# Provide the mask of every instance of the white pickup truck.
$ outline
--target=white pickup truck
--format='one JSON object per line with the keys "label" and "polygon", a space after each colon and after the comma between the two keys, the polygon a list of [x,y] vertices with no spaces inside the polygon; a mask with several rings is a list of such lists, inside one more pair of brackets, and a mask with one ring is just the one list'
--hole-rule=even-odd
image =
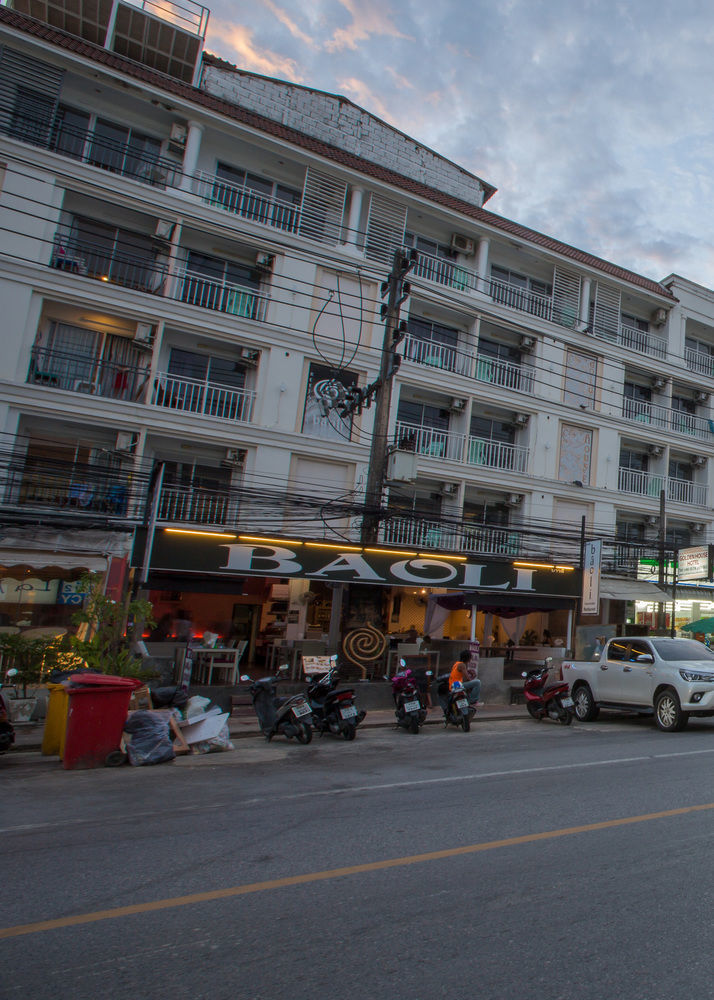
{"label": "white pickup truck", "polygon": [[610,639],[603,650],[590,661],[563,660],[562,665],[563,680],[569,683],[576,719],[585,722],[595,720],[601,708],[625,710],[654,715],[658,728],[671,732],[683,729],[691,716],[714,716],[714,652],[694,639],[655,637],[620,637]]}

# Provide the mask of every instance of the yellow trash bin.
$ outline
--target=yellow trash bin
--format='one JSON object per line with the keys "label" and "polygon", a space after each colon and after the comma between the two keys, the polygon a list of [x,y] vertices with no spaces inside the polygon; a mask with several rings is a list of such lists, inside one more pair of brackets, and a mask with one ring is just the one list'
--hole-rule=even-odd
{"label": "yellow trash bin", "polygon": [[69,703],[69,697],[65,684],[48,682],[45,685],[49,691],[48,706],[43,735],[42,750],[42,755],[59,755],[62,759],[64,752],[64,747],[66,734]]}

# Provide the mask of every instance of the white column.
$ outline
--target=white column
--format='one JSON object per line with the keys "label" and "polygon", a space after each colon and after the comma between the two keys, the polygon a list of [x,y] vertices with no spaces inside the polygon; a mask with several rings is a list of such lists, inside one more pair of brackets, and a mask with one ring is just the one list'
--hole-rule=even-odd
{"label": "white column", "polygon": [[352,246],[358,249],[361,234],[359,229],[365,191],[361,188],[357,187],[352,187],[351,194],[349,212],[347,224],[347,229],[344,242],[346,246]]}
{"label": "white column", "polygon": [[490,239],[484,237],[479,240],[478,246],[476,268],[478,277],[477,286],[477,290],[484,293],[488,292],[488,279]]}
{"label": "white column", "polygon": [[579,322],[579,328],[584,329],[588,326],[590,305],[591,287],[592,282],[590,278],[586,278],[582,283],[580,299],[580,306],[579,311],[580,315]]}
{"label": "white column", "polygon": [[190,121],[188,127],[188,132],[182,167],[183,173],[179,187],[182,190],[191,191],[193,183],[193,175],[195,174],[201,146],[203,131],[203,126],[196,122]]}

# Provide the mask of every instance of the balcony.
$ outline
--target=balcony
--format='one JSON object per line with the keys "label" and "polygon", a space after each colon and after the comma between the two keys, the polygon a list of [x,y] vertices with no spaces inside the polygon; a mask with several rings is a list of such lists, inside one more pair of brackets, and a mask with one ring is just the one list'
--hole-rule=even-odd
{"label": "balcony", "polygon": [[212,382],[202,381],[177,376],[166,373],[157,373],[151,402],[155,405],[181,411],[233,421],[248,422],[252,420],[256,394],[253,390],[240,389]]}
{"label": "balcony", "polygon": [[484,526],[468,526],[463,529],[463,533],[461,551],[469,553],[514,556],[518,556],[521,552],[521,535],[506,528],[495,528]]}
{"label": "balcony", "polygon": [[690,437],[711,442],[714,434],[714,421],[704,417],[641,400],[625,398],[623,406],[623,417],[659,429],[667,430]]}
{"label": "balcony", "polygon": [[199,273],[186,270],[179,275],[175,291],[172,297],[188,304],[261,322],[265,321],[269,296],[257,290],[225,281],[213,279]]}
{"label": "balcony", "polygon": [[419,252],[411,275],[463,292],[472,290],[476,288],[477,277],[475,273],[468,271],[452,260],[446,258]]}
{"label": "balcony", "polygon": [[51,267],[69,273],[84,276],[136,290],[153,294],[163,294],[166,282],[167,268],[154,259],[105,248],[107,247],[81,242],[70,238],[56,243],[50,263]]}
{"label": "balcony", "polygon": [[35,347],[32,352],[27,381],[29,383],[117,400],[141,402],[147,382],[147,369],[85,356],[79,356],[47,348]]}
{"label": "balcony", "polygon": [[487,282],[487,292],[496,303],[547,320],[553,320],[552,297],[542,295],[497,279],[490,278]]}
{"label": "balcony", "polygon": [[655,499],[659,499],[661,490],[665,489],[667,499],[679,503],[697,506],[705,506],[707,502],[708,487],[704,484],[695,483],[691,481],[658,475],[654,475],[644,472],[620,467],[618,477],[618,489],[622,492]]}
{"label": "balcony", "polygon": [[607,330],[596,325],[593,329],[594,336],[638,353],[662,359],[666,358],[667,352],[667,341],[648,332],[623,325],[616,331]]}
{"label": "balcony", "polygon": [[446,459],[459,462],[463,460],[464,441],[466,437],[462,434],[454,434],[446,431],[425,426],[414,425],[398,422],[395,431],[395,443],[402,450],[414,451],[421,455],[433,458]]}
{"label": "balcony", "polygon": [[527,469],[529,452],[527,447],[511,444],[490,439],[484,439],[470,436],[468,440],[466,462],[471,465],[481,466],[519,473],[525,473]]}
{"label": "balcony", "polygon": [[475,373],[476,380],[514,391],[532,394],[534,386],[534,370],[532,366],[525,366],[484,355],[477,355]]}
{"label": "balcony", "polygon": [[186,486],[165,486],[161,491],[158,510],[158,520],[164,522],[224,526],[237,520],[238,508],[237,499],[230,497],[227,493]]}
{"label": "balcony", "polygon": [[201,171],[194,179],[193,190],[205,203],[241,217],[284,232],[298,233],[301,212],[299,206],[275,198],[267,197],[245,186],[236,186],[217,176]]}
{"label": "balcony", "polygon": [[470,375],[473,364],[473,355],[461,352],[456,347],[410,335],[404,339],[404,359],[420,364],[461,375]]}
{"label": "balcony", "polygon": [[685,348],[685,362],[688,368],[698,374],[708,377],[714,377],[714,353],[710,353],[699,351],[689,348]]}
{"label": "balcony", "polygon": [[492,528],[485,526],[449,526],[440,521],[433,521],[400,517],[394,517],[384,523],[382,533],[382,544],[399,545],[412,548],[448,550],[456,552],[466,552],[475,554],[518,555],[520,551],[520,535],[504,528]]}
{"label": "balcony", "polygon": [[7,497],[14,496],[18,507],[26,506],[48,508],[56,512],[71,514],[100,514],[123,517],[127,514],[129,498],[126,483],[98,476],[88,468],[83,472],[71,473],[49,469],[37,471],[11,470],[7,482]]}

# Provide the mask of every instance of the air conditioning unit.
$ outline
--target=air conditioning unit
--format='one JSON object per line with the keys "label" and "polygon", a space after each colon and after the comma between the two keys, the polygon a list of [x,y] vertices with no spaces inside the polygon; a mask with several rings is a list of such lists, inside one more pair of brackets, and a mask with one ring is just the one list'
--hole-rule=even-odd
{"label": "air conditioning unit", "polygon": [[696,533],[701,533],[705,528],[705,524],[700,522],[689,523],[689,528],[691,532]]}
{"label": "air conditioning unit", "polygon": [[136,326],[136,331],[132,342],[134,347],[140,350],[149,352],[153,351],[154,341],[154,329],[152,325],[147,323],[139,322]]}
{"label": "air conditioning unit", "polygon": [[467,403],[467,399],[459,397],[455,397],[451,399],[450,405],[450,409],[455,412],[461,412],[465,410]]}
{"label": "air conditioning unit", "polygon": [[115,451],[127,454],[132,454],[137,445],[139,436],[138,433],[133,432],[119,431],[117,434],[115,444]]}
{"label": "air conditioning unit", "polygon": [[508,495],[505,501],[506,506],[514,508],[520,506],[524,499],[523,495],[514,493]]}
{"label": "air conditioning unit", "polygon": [[234,467],[243,465],[246,457],[246,449],[227,448],[225,454],[225,456],[221,464],[224,466]]}
{"label": "air conditioning unit", "polygon": [[515,413],[513,419],[513,423],[516,428],[523,428],[527,426],[530,419],[530,415],[525,413]]}
{"label": "air conditioning unit", "polygon": [[650,445],[648,448],[649,455],[655,458],[660,458],[664,453],[664,446],[658,445]]}
{"label": "air conditioning unit", "polygon": [[247,347],[241,347],[239,352],[241,360],[245,363],[254,365],[258,362],[260,355],[259,350]]}
{"label": "air conditioning unit", "polygon": [[473,255],[475,252],[475,245],[474,240],[457,233],[453,233],[451,236],[451,247],[455,250],[466,255]]}
{"label": "air conditioning unit", "polygon": [[525,352],[529,352],[533,350],[536,345],[537,341],[535,337],[528,335],[523,335],[520,340],[520,344],[521,350]]}
{"label": "air conditioning unit", "polygon": [[649,515],[645,518],[645,522],[647,526],[652,527],[656,526],[659,522],[659,518],[655,515]]}
{"label": "air conditioning unit", "polygon": [[702,390],[697,390],[694,394],[695,401],[698,403],[707,403],[710,397],[710,393],[706,391]]}
{"label": "air conditioning unit", "polygon": [[442,496],[452,497],[458,494],[458,484],[449,482],[445,482],[441,484],[440,491]]}
{"label": "air conditioning unit", "polygon": [[164,242],[169,242],[173,234],[175,227],[175,223],[171,221],[159,219],[156,224],[154,236],[157,240]]}
{"label": "air conditioning unit", "polygon": [[669,379],[665,377],[661,376],[655,376],[652,380],[652,388],[656,390],[662,390],[668,383]]}
{"label": "air conditioning unit", "polygon": [[655,326],[661,326],[665,324],[667,320],[667,310],[663,307],[658,307],[652,315],[652,321]]}
{"label": "air conditioning unit", "polygon": [[691,465],[696,468],[701,468],[706,466],[708,460],[707,457],[700,455],[694,455],[691,459]]}
{"label": "air conditioning unit", "polygon": [[259,252],[256,257],[256,267],[262,270],[266,271],[271,270],[275,260],[274,255],[266,252]]}
{"label": "air conditioning unit", "polygon": [[186,146],[188,130],[185,124],[178,122],[174,122],[171,127],[169,142],[169,147],[176,152],[183,152]]}

